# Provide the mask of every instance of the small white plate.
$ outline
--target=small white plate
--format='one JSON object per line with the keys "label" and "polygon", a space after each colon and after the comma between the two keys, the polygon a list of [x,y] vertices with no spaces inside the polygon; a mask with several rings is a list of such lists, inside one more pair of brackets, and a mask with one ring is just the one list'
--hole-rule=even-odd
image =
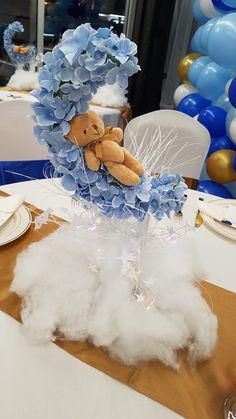
{"label": "small white plate", "polygon": [[[226,237],[236,241],[236,229],[221,222],[215,220],[209,216],[202,213],[201,214],[201,215],[205,224],[218,233]],[[221,206],[226,207],[229,207],[227,206],[232,205],[236,206],[236,200],[234,199],[217,199],[207,203],[217,205]]]}
{"label": "small white plate", "polygon": [[31,224],[32,220],[32,217],[30,211],[23,205],[21,205],[18,209],[6,223],[1,227],[0,228],[0,246],[4,245],[11,242],[15,240],[25,233],[29,228]]}

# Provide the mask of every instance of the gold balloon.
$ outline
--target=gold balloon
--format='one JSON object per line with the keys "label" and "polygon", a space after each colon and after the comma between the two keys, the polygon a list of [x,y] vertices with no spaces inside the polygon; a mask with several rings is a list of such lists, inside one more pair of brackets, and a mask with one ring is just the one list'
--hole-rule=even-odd
{"label": "gold balloon", "polygon": [[217,151],[210,155],[210,156],[207,160],[206,164],[206,168],[209,178],[218,183],[223,184],[232,182],[236,180],[236,172],[234,171],[232,162],[235,151],[231,150],[222,149]]}
{"label": "gold balloon", "polygon": [[191,53],[183,58],[179,63],[178,66],[178,73],[181,80],[185,82],[188,82],[188,75],[189,69],[192,63],[197,59],[203,55],[196,53]]}

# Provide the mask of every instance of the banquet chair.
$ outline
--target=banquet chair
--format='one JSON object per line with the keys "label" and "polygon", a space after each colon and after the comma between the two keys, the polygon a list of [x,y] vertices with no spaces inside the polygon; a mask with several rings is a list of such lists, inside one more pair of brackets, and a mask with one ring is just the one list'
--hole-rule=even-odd
{"label": "banquet chair", "polygon": [[177,111],[171,110],[158,110],[142,115],[131,120],[127,125],[124,132],[124,146],[142,162],[147,172],[151,174],[156,174],[166,171],[173,174],[178,173],[184,177],[189,187],[196,188],[209,147],[210,143],[210,135],[207,129],[196,120],[187,115]]}
{"label": "banquet chair", "polygon": [[44,178],[45,165],[48,165],[48,155],[46,147],[38,143],[33,133],[34,123],[31,116],[33,112],[31,106],[32,101],[15,99],[7,101],[0,102],[0,185],[17,182],[24,181],[35,178],[38,179]]}

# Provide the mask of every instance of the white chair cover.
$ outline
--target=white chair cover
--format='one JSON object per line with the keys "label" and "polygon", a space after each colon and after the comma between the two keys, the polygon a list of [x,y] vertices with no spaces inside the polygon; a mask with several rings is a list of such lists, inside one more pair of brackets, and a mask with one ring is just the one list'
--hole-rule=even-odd
{"label": "white chair cover", "polygon": [[190,178],[199,179],[204,162],[209,148],[210,140],[210,135],[207,129],[196,120],[187,115],[177,111],[171,110],[159,110],[135,118],[127,124],[124,134],[124,146],[136,156],[144,164],[145,170],[149,173],[159,173],[165,171],[172,173],[177,173]]}

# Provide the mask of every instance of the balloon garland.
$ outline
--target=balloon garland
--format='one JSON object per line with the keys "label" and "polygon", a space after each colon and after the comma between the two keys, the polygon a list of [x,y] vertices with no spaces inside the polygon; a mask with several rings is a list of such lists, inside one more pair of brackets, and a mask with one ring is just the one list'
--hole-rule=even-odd
{"label": "balloon garland", "polygon": [[187,82],[188,80],[188,73],[191,66],[194,61],[198,59],[201,55],[202,54],[196,53],[191,53],[182,59],[178,65],[178,72],[180,77],[182,81]]}
{"label": "balloon garland", "polygon": [[52,52],[47,52],[43,57],[44,64],[39,73],[40,90],[33,92],[39,102],[33,104],[37,125],[35,129],[35,134],[40,143],[47,145],[49,151],[52,155],[52,159],[55,169],[55,174],[61,175],[61,182],[63,187],[72,192],[74,197],[89,203],[96,204],[105,215],[121,218],[133,216],[140,220],[144,220],[146,213],[153,214],[159,221],[165,214],[169,216],[172,211],[180,211],[186,187],[181,176],[164,174],[159,177],[152,178],[145,174],[141,177],[141,183],[133,187],[123,185],[111,176],[103,164],[97,172],[89,170],[84,161],[84,149],[79,146],[68,141],[65,137],[70,128],[69,122],[75,116],[82,114],[88,110],[89,102],[99,86],[106,84],[112,84],[117,80],[122,88],[126,88],[128,84],[128,77],[139,71],[138,61],[135,55],[137,51],[137,46],[123,35],[119,37],[106,27],[95,30],[88,24],[84,24],[73,30],[67,30],[62,37],[62,42],[55,47]]}
{"label": "balloon garland", "polygon": [[[211,136],[211,142],[206,161],[206,172],[211,180],[200,181],[200,188],[203,181],[202,189],[207,192],[221,196],[230,197],[230,191],[223,185],[236,182],[236,75],[235,71],[236,65],[236,0],[194,0],[192,9],[194,18],[200,24],[191,41],[191,48],[192,52],[181,60],[178,67],[178,71],[181,79],[184,83],[176,89],[174,100],[178,110],[198,119],[208,130]],[[236,184],[229,187],[236,196]],[[181,100],[176,100],[181,94]]]}
{"label": "balloon garland", "polygon": [[8,26],[5,30],[3,36],[4,47],[9,57],[13,62],[18,63],[26,64],[34,60],[36,54],[36,50],[34,46],[30,45],[26,46],[28,47],[22,46],[18,46],[13,43],[13,38],[16,33],[20,33],[24,32],[24,30],[23,25],[18,21],[16,21],[12,23],[8,25]]}

